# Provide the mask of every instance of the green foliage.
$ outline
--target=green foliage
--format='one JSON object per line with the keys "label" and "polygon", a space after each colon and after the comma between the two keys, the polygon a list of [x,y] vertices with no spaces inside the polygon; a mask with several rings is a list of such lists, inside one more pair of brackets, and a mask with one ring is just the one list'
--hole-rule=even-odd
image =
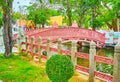
{"label": "green foliage", "polygon": [[[75,20],[77,20],[78,25],[82,27],[89,28],[87,27],[95,28],[94,31],[97,28],[101,28],[106,26],[109,22],[111,24],[114,19],[120,15],[120,1],[112,0],[76,0],[78,1],[72,0],[50,0],[48,1],[52,4],[59,4],[63,6],[60,9],[56,10],[64,17],[63,22],[63,23],[67,23],[65,24],[70,25],[70,21],[73,22]],[[43,4],[43,1],[44,0],[40,0],[40,2],[42,1]]]}
{"label": "green foliage", "polygon": [[12,15],[12,20],[16,21],[16,20],[21,18],[22,16],[22,14],[18,12],[13,12]]}
{"label": "green foliage", "polygon": [[[2,25],[2,12],[0,12],[0,29]],[[1,7],[0,10],[1,11],[2,11]]]}
{"label": "green foliage", "polygon": [[70,58],[65,55],[56,54],[54,55],[49,59],[47,60],[46,65],[46,72],[50,80],[52,80],[52,82],[68,82],[68,80],[72,77],[74,72],[74,68],[72,63],[70,59]]}
{"label": "green foliage", "polygon": [[4,54],[0,54],[0,80],[2,80],[2,82],[50,82],[48,78],[44,76],[46,76],[45,70],[43,68],[39,68],[32,65],[30,63],[19,56],[17,56],[13,55],[8,58],[6,58],[2,55]]}
{"label": "green foliage", "polygon": [[[55,13],[57,14],[55,15],[62,15],[64,17],[63,22],[63,23],[67,23],[65,24],[70,25],[70,22],[74,22],[72,21],[77,20],[78,25],[82,27],[89,28],[87,27],[100,28],[107,26],[108,23],[112,25],[112,23],[115,18],[119,18],[120,16],[120,1],[118,0],[76,0],[78,1],[72,0],[49,0],[48,4],[49,3],[53,5],[54,4],[62,5],[61,8],[57,10],[59,14]],[[41,4],[40,5],[45,3],[44,0],[36,0],[39,1]],[[44,7],[43,5],[42,9]],[[50,13],[48,14],[53,14],[51,13]],[[44,16],[46,16],[45,13]],[[46,8],[48,9],[47,6]],[[44,18],[43,16],[42,18]]]}
{"label": "green foliage", "polygon": [[91,21],[91,25],[96,27],[97,28],[101,27],[102,26],[103,26],[102,22],[98,19],[96,18],[92,23]]}
{"label": "green foliage", "polygon": [[32,20],[35,24],[39,24],[44,25],[48,23],[47,19],[48,21],[51,16],[55,16],[58,15],[58,12],[55,10],[44,7],[44,5],[42,8],[42,5],[39,5],[35,3],[33,4],[32,5],[27,7],[27,11],[29,12],[27,16],[28,21],[29,20]]}
{"label": "green foliage", "polygon": [[89,0],[88,3],[90,7],[98,7],[100,5],[101,1],[102,0]]}
{"label": "green foliage", "polygon": [[[60,4],[64,7],[61,8],[61,13],[64,13],[64,19],[65,17],[64,22],[65,22],[70,26],[71,26],[72,20],[72,13],[73,11],[72,10],[75,6],[75,1],[73,0],[50,0],[50,3],[53,4]],[[66,18],[66,16],[67,16],[67,17]],[[67,20],[66,21],[66,19],[67,19]]]}
{"label": "green foliage", "polygon": [[113,65],[106,64],[102,63],[101,63],[97,65],[97,70],[101,72],[113,75]]}

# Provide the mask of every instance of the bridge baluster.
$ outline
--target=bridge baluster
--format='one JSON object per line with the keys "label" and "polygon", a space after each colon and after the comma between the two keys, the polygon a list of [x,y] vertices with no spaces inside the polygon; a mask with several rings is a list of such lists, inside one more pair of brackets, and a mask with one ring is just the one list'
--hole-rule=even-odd
{"label": "bridge baluster", "polygon": [[114,81],[115,82],[120,82],[120,44],[117,44],[115,47],[114,62],[114,68],[113,75],[114,79],[113,77]]}
{"label": "bridge baluster", "polygon": [[50,51],[50,38],[47,38],[47,45],[46,46],[47,56],[48,60],[51,56]]}
{"label": "bridge baluster", "polygon": [[58,54],[61,54],[62,44],[62,39],[60,37],[58,40]]}
{"label": "bridge baluster", "polygon": [[40,36],[38,39],[38,52],[39,56],[38,54],[39,62],[41,62],[41,60],[42,50],[40,46],[41,46],[42,42],[42,38]]}
{"label": "bridge baluster", "polygon": [[26,54],[28,50],[28,46],[27,41],[28,43],[28,39],[29,38],[25,37],[26,47],[25,45]]}
{"label": "bridge baluster", "polygon": [[77,53],[77,48],[76,41],[72,41],[72,45],[71,52],[71,59],[73,63],[74,67],[74,69],[77,64],[77,58],[75,54],[76,51]]}
{"label": "bridge baluster", "polygon": [[31,37],[31,52],[32,58],[30,59],[33,59],[35,50],[34,46],[35,40],[34,42],[34,37]]}
{"label": "bridge baluster", "polygon": [[95,42],[91,41],[90,46],[90,48],[89,53],[90,51],[89,58],[89,69],[90,67],[89,72],[89,82],[95,82],[94,79],[94,72],[96,68],[94,57],[96,54],[96,48],[95,50],[96,46]]}

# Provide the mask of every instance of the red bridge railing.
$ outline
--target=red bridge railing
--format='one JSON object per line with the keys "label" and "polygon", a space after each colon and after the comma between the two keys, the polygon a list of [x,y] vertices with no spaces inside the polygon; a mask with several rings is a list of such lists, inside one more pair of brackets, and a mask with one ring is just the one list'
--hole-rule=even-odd
{"label": "red bridge railing", "polygon": [[[50,39],[47,39],[47,43],[45,44],[48,46],[43,46],[42,43],[42,39],[40,38],[38,38],[38,40],[40,42],[36,43],[38,44],[34,43],[34,38],[32,37],[30,42],[28,42],[28,38],[27,37],[25,42],[22,42],[22,45],[25,45],[25,48],[21,50],[31,54],[33,57],[36,56],[41,57],[39,58],[41,61],[41,58],[47,59],[51,57],[52,56],[50,52],[53,52],[61,54],[65,54],[72,57],[71,58],[71,59],[75,67],[75,69],[86,74],[89,74],[90,73],[89,78],[90,79],[95,77],[90,77],[91,76],[93,75],[94,76],[103,80],[110,82],[115,82],[115,81],[113,81],[113,76],[108,74],[103,73],[95,70],[96,69],[91,68],[95,66],[96,68],[95,62],[99,62],[108,64],[116,66],[116,64],[120,63],[119,59],[118,62],[116,59],[116,62],[112,59],[96,55],[95,43],[94,45],[92,44],[90,45],[93,47],[90,47],[90,54],[87,54],[79,52],[75,52],[76,50],[75,51],[76,47],[76,42],[73,42],[72,45],[71,51],[67,50],[62,50],[61,45],[62,42],[60,38],[57,42],[58,42],[58,48],[56,48],[50,47]],[[90,68],[88,68],[77,65],[77,62],[74,60],[77,60],[77,58],[81,58],[88,59],[90,63],[89,62]],[[118,70],[115,69],[114,72],[114,76],[115,76],[120,77],[119,75],[120,74],[115,72],[120,70],[116,69]],[[42,50],[43,51],[46,50],[47,52],[47,56],[43,56],[42,54]],[[115,52],[116,55],[120,55],[120,47],[118,52],[118,49],[117,52]],[[116,78],[118,79],[116,80],[120,80],[120,78]],[[36,52],[37,51],[34,49],[40,50]],[[113,68],[118,68],[119,67],[115,67]],[[113,57],[116,58],[116,57],[117,56]],[[90,42],[92,43],[94,42]],[[94,82],[93,80],[92,82]],[[114,77],[115,78],[117,77]],[[117,82],[119,81],[116,81]]]}
{"label": "red bridge railing", "polygon": [[75,28],[69,27],[71,28],[43,28],[39,29],[35,30],[37,29],[30,31],[26,31],[26,36],[30,37],[30,38],[34,36],[36,39],[35,41],[37,42],[37,38],[40,37],[42,37],[43,41],[43,43],[46,43],[46,40],[48,37],[52,39],[50,40],[53,41],[53,42],[60,38],[64,41],[70,41],[74,40],[79,41],[89,42],[90,43],[92,41],[96,42],[96,46],[100,47],[101,48],[105,43],[105,34],[99,33],[101,32],[94,31],[90,29],[80,28]]}

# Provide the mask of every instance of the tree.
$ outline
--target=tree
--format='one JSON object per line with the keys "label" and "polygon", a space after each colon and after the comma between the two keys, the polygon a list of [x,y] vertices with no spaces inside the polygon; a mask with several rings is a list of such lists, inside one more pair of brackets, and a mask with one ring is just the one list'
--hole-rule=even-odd
{"label": "tree", "polygon": [[[2,25],[2,12],[0,12],[0,29]],[[1,7],[0,10],[1,11],[2,11]]]}
{"label": "tree", "polygon": [[12,53],[13,43],[12,30],[12,4],[13,0],[0,0],[0,6],[2,7],[3,13],[2,22],[3,20],[3,35],[5,50],[5,54],[4,55],[5,57],[9,57]]}
{"label": "tree", "polygon": [[75,15],[76,16],[78,17],[74,17],[78,19],[78,23],[80,27],[84,27],[83,26],[84,23],[83,23],[85,20],[85,15],[88,14],[89,7],[88,0],[79,0],[75,2],[75,7],[74,11],[75,9],[74,13],[76,12],[77,15],[74,14],[73,16]]}
{"label": "tree", "polygon": [[28,20],[32,20],[35,24],[36,25],[37,24],[37,20],[39,20],[38,17],[39,13],[38,15],[39,11],[37,7],[37,4],[32,4],[32,5],[27,7],[28,14],[27,17]]}
{"label": "tree", "polygon": [[27,7],[28,12],[27,19],[29,20],[33,20],[36,26],[36,24],[41,24],[41,25],[44,29],[45,24],[49,23],[48,22],[47,20],[51,17],[49,16],[54,16],[58,15],[57,11],[49,8],[49,6],[48,8],[46,4],[39,5],[41,4],[33,3],[35,4],[31,4],[33,5]]}
{"label": "tree", "polygon": [[118,23],[116,31],[120,30],[119,26],[120,28],[120,0],[119,0],[117,1],[116,2],[113,8],[113,9],[117,10],[114,12],[116,12],[116,16],[118,20]]}
{"label": "tree", "polygon": [[62,4],[62,8],[63,6],[62,10],[63,8],[64,10],[66,13],[66,14],[68,21],[68,25],[71,26],[72,24],[72,11],[75,4],[75,1],[73,0],[56,0],[58,1],[54,0],[50,0],[50,3],[53,4]]}
{"label": "tree", "polygon": [[23,16],[20,12],[13,12],[12,15],[12,22],[15,23],[18,19],[23,18],[24,14]]}
{"label": "tree", "polygon": [[[63,6],[60,7],[62,8],[57,10],[61,12],[59,13],[64,13],[62,14],[65,18],[64,22],[68,22],[68,25],[71,25],[71,23],[73,20],[77,20],[78,23],[80,27],[84,27],[82,26],[88,27],[92,27],[93,30],[100,29],[102,27],[107,27],[108,25],[109,29],[114,29],[112,30],[117,31],[118,29],[117,23],[117,19],[120,20],[120,1],[118,0],[76,0],[78,1],[72,0],[50,0],[48,1],[52,4],[56,4],[54,5],[58,4]],[[44,3],[43,1],[45,0],[36,0],[40,2],[40,3]]]}
{"label": "tree", "polygon": [[91,12],[91,25],[93,30],[96,30],[96,17],[98,16],[97,9],[99,9],[99,7],[101,4],[101,0],[90,0],[88,1]]}
{"label": "tree", "polygon": [[119,9],[119,4],[118,6],[119,3],[118,2],[120,1],[116,0],[102,0],[102,3],[105,9],[105,10],[103,14],[103,18],[104,16],[103,21],[105,22],[109,29],[113,29],[115,31],[119,30],[116,28],[118,28],[117,24],[117,20],[118,16],[117,17],[117,12]]}

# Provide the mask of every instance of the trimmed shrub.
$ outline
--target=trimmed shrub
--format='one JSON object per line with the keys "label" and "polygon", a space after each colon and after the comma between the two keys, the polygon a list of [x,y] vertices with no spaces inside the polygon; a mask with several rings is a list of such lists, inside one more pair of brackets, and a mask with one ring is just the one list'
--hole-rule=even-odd
{"label": "trimmed shrub", "polygon": [[46,72],[49,78],[52,82],[68,82],[69,79],[73,76],[74,72],[74,67],[70,59],[70,58],[65,55],[56,54],[54,55],[49,59],[47,60],[46,65]]}

